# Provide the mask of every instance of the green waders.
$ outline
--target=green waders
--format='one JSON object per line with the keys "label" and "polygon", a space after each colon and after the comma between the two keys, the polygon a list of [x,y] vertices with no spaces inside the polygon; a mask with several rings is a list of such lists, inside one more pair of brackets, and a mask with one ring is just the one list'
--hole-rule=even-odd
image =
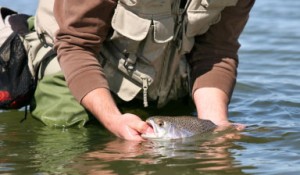
{"label": "green waders", "polygon": [[[31,107],[31,113],[33,117],[43,122],[46,126],[63,127],[67,127],[75,125],[82,127],[89,119],[89,114],[75,99],[71,94],[64,77],[59,67],[56,57],[48,64],[44,75],[38,82],[33,101]],[[52,72],[48,71],[51,70]]]}

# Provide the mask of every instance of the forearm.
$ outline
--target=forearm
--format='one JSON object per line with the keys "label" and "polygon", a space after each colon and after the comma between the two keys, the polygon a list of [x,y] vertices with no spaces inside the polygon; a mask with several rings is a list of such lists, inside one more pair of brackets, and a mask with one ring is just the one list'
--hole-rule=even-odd
{"label": "forearm", "polygon": [[223,125],[228,123],[228,105],[229,99],[227,94],[223,91],[217,88],[209,87],[205,88],[200,88],[196,90],[195,90],[193,98],[197,109],[198,118],[210,120],[216,124],[219,125]]}
{"label": "forearm", "polygon": [[201,59],[202,64],[195,64],[193,68],[194,68],[195,72],[201,73],[194,82],[193,89],[193,97],[196,107],[197,107],[198,117],[204,119],[208,119],[212,121],[218,125],[223,125],[228,123],[228,105],[236,82],[236,78],[237,74],[236,71],[237,67],[237,63],[234,59],[226,58],[221,59],[213,59],[217,61],[210,61],[210,59]]}
{"label": "forearm", "polygon": [[105,88],[98,88],[90,92],[82,99],[82,103],[97,119],[99,121],[107,128],[111,128],[114,124],[111,122],[115,122],[121,114],[114,101],[111,95],[109,90]]}

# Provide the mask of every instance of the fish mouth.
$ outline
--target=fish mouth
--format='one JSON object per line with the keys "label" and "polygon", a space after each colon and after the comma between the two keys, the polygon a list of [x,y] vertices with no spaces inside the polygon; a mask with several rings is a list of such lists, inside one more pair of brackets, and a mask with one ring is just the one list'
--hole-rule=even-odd
{"label": "fish mouth", "polygon": [[144,139],[159,140],[163,140],[167,138],[165,138],[166,134],[166,131],[161,130],[159,126],[157,126],[156,122],[152,120],[147,120],[146,122],[151,128],[152,126],[153,132],[154,133],[146,133],[141,135],[141,137],[146,138]]}
{"label": "fish mouth", "polygon": [[153,121],[149,120],[144,121],[155,131],[155,127],[154,126]]}
{"label": "fish mouth", "polygon": [[155,126],[154,128],[153,121],[149,120],[151,121],[146,121],[147,124],[153,129],[153,133],[145,133],[141,135],[143,138],[149,139],[153,139],[158,137],[158,136],[157,132],[158,134],[157,129]]}

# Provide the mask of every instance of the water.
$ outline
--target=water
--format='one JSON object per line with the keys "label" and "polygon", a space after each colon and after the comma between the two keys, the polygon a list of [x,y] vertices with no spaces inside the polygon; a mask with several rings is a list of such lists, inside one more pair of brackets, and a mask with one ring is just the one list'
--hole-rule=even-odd
{"label": "water", "polygon": [[[300,14],[299,10],[300,1],[288,0],[284,2],[277,0],[257,0],[246,28],[240,39],[242,46],[240,50],[240,58],[238,82],[230,106],[230,119],[235,122],[243,123],[248,126],[246,130],[240,133],[225,133],[193,141],[149,142],[140,143],[125,141],[117,139],[96,123],[91,124],[84,128],[55,129],[46,127],[31,118],[20,125],[19,121],[23,118],[23,112],[12,111],[0,113],[0,174],[155,174],[234,174],[238,175],[251,174],[299,174],[300,154],[300,104],[300,60],[300,53],[299,49],[300,43]],[[36,1],[17,0],[13,2],[9,0],[1,0],[0,5],[9,7],[25,13],[35,13]]]}

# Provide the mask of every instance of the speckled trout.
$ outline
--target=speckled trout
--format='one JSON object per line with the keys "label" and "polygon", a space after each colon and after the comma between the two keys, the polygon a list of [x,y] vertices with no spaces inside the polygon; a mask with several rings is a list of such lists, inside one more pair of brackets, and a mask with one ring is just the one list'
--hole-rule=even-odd
{"label": "speckled trout", "polygon": [[177,117],[177,116],[172,117],[166,116],[152,116],[154,117],[150,117],[145,121],[153,128],[154,132],[155,133],[147,134],[142,134],[142,137],[146,139],[161,139],[165,140],[172,139],[177,139],[182,138],[191,137],[195,135],[199,135],[212,131],[217,127],[214,123],[209,120],[203,120],[196,117],[190,116],[181,116]]}

